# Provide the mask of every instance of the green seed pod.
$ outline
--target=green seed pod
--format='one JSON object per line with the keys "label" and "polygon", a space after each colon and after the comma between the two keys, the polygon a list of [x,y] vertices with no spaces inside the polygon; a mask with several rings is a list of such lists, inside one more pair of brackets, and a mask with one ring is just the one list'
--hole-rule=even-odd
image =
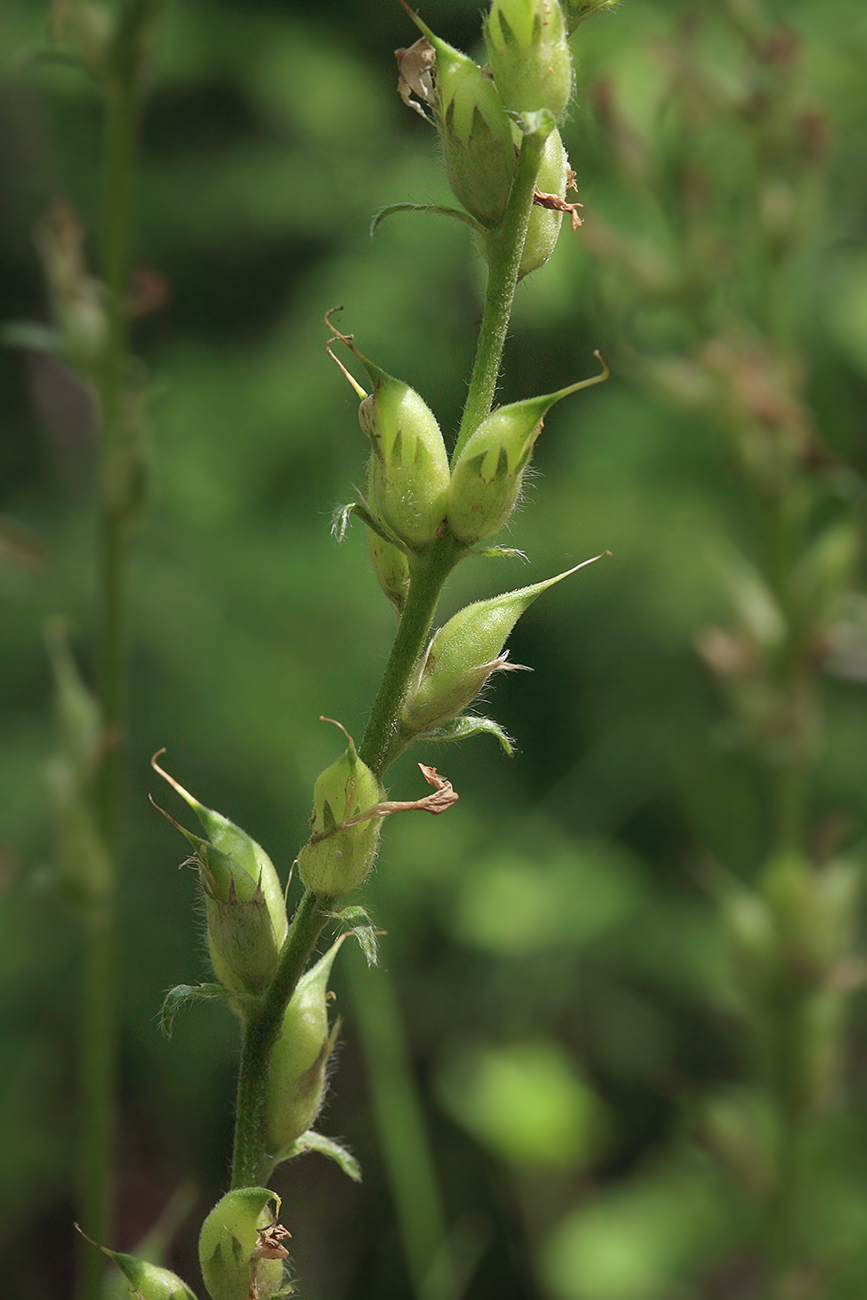
{"label": "green seed pod", "polygon": [[62,620],[54,619],[46,627],[46,636],[55,689],[56,726],[59,743],[58,750],[51,760],[47,774],[53,798],[59,854],[56,884],[70,903],[85,910],[100,904],[112,889],[112,869],[97,810],[96,777],[104,752],[104,734],[99,707],[82,678],[69,643],[68,630]]}
{"label": "green seed pod", "polygon": [[757,1198],[767,1197],[774,1185],[775,1115],[766,1099],[752,1090],[729,1087],[700,1101],[694,1111],[694,1122],[703,1145],[708,1146],[741,1187]]}
{"label": "green seed pod", "polygon": [[[555,129],[547,136],[536,184],[536,199],[532,205],[519,271],[519,278],[523,278],[546,263],[556,247],[565,210],[571,213],[574,230],[580,222],[576,204],[567,204],[565,197],[573,176],[559,132]],[[485,232],[476,233],[476,242],[485,259],[489,262],[488,236]]]}
{"label": "green seed pod", "polygon": [[37,249],[40,255],[51,302],[51,314],[58,333],[63,355],[70,367],[90,377],[103,361],[109,330],[105,286],[89,273],[84,252],[84,232],[75,210],[67,203],[54,203],[48,219],[38,224],[35,232]]}
{"label": "green seed pod", "polygon": [[762,880],[762,892],[773,918],[785,972],[786,988],[810,991],[822,985],[838,962],[847,955],[855,918],[860,887],[859,872],[852,863],[841,859],[819,868],[796,854],[780,856],[767,867]]}
{"label": "green seed pod", "polygon": [[792,572],[790,582],[791,591],[796,603],[798,620],[806,632],[815,638],[832,625],[839,610],[839,601],[857,582],[856,574],[860,552],[860,529],[853,518],[846,518],[825,528],[799,559]]}
{"label": "green seed pod", "polygon": [[459,202],[484,225],[497,226],[505,213],[514,172],[515,155],[510,124],[495,86],[473,61],[452,47],[434,40],[437,53],[438,121],[450,185]]}
{"label": "green seed pod", "polygon": [[779,983],[779,949],[771,912],[764,899],[757,893],[734,884],[726,884],[720,899],[722,921],[735,981],[739,990],[749,998],[765,1002],[774,996]]}
{"label": "green seed pod", "polygon": [[152,765],[195,811],[208,835],[206,840],[174,823],[192,846],[199,869],[199,878],[205,898],[208,948],[217,978],[228,988],[240,993],[259,993],[272,976],[288,929],[282,888],[272,862],[260,845],[230,820],[203,805],[157,765],[155,756]]}
{"label": "green seed pod", "polygon": [[553,393],[502,407],[487,417],[464,445],[455,460],[448,496],[448,522],[453,533],[461,541],[471,544],[491,538],[508,522],[519,496],[523,476],[530,459],[535,441],[541,431],[543,418],[552,405],[565,396],[605,380],[609,373],[603,362],[603,373]]}
{"label": "green seed pod", "polygon": [[396,537],[411,547],[423,547],[432,542],[441,529],[445,515],[449,478],[448,454],[435,416],[417,392],[377,367],[356,348],[349,337],[339,333],[329,322],[329,327],[337,338],[346,344],[367,372],[374,386],[369,396],[334,355],[330,353],[362,400],[359,410],[360,425],[371,441],[373,453],[369,463],[367,488],[369,508]]}
{"label": "green seed pod", "polygon": [[266,1116],[269,1151],[274,1154],[294,1142],[311,1128],[321,1105],[325,1087],[327,1063],[335,1035],[329,1032],[327,1011],[328,981],[335,956],[346,936],[344,933],[301,979],[285,1011],[281,1032],[271,1052]]}
{"label": "green seed pod", "polygon": [[371,440],[373,452],[369,463],[367,487],[369,507],[408,545],[417,547],[429,544],[438,534],[445,516],[449,479],[448,455],[435,417],[418,393],[405,384],[366,363],[375,385],[374,392],[360,404],[359,417],[361,427]]}
{"label": "green seed pod", "polygon": [[493,227],[499,223],[505,212],[515,168],[515,152],[510,123],[499,95],[490,77],[468,57],[436,36],[415,14],[410,16],[426,37],[406,51],[398,51],[401,73],[401,92],[406,102],[411,105],[410,90],[415,91],[431,109],[441,136],[448,177],[454,194],[467,210],[484,225]]}
{"label": "green seed pod", "polygon": [[196,1300],[195,1294],[176,1274],[165,1268],[132,1256],[113,1251],[94,1242],[82,1232],[83,1236],[111,1259],[129,1283],[129,1294],[137,1300]]}
{"label": "green seed pod", "polygon": [[505,108],[520,112],[548,110],[559,122],[572,94],[572,63],[564,16],[558,0],[495,0],[484,24],[485,41],[498,92]]}
{"label": "green seed pod", "polygon": [[301,850],[298,859],[299,871],[303,884],[319,896],[334,899],[346,894],[363,882],[373,862],[378,842],[381,820],[378,816],[354,820],[380,802],[382,793],[375,775],[358,757],[351,737],[346,732],[349,743],[346,752],[317,777],[314,789],[314,811],[311,819],[312,833],[310,840]]}
{"label": "green seed pod", "polygon": [[48,13],[49,34],[52,44],[77,56],[88,71],[97,76],[101,75],[104,70],[115,34],[116,21],[110,9],[103,4],[87,0],[55,0]]}
{"label": "green seed pod", "polygon": [[[244,1188],[227,1193],[204,1220],[199,1239],[199,1258],[203,1278],[211,1300],[267,1300],[287,1293],[284,1283],[284,1260],[288,1253],[282,1241],[290,1234],[276,1222],[281,1199],[267,1188]],[[273,1200],[278,1207],[275,1215],[269,1207]]]}
{"label": "green seed pod", "polygon": [[511,667],[503,650],[505,642],[518,619],[541,593],[593,560],[578,565],[570,570],[536,584],[467,606],[435,633],[417,670],[406,700],[401,720],[404,733],[409,736],[434,729],[458,714],[474,700],[494,672]]}
{"label": "green seed pod", "polygon": [[[205,896],[208,946],[213,968],[220,982],[235,992],[256,994],[262,991],[274,974],[280,949],[267,903],[260,886],[255,884],[247,897],[243,897],[237,885],[248,889],[249,877],[237,871],[232,859],[210,846],[200,844],[197,850],[201,882]],[[216,895],[215,889],[222,893],[221,879],[230,881],[227,898]]]}
{"label": "green seed pod", "polygon": [[366,531],[369,551],[376,576],[382,590],[391,602],[398,614],[402,613],[408,593],[410,580],[408,559],[399,547],[378,536],[369,527]]}
{"label": "green seed pod", "polygon": [[[532,207],[519,270],[519,279],[524,277],[545,264],[551,256],[557,243],[562,223],[563,210],[534,203]],[[552,195],[564,202],[570,175],[569,161],[559,133],[556,129],[547,137],[537,181],[537,190],[547,196]]]}
{"label": "green seed pod", "polygon": [[132,1257],[114,1252],[107,1252],[129,1282],[129,1294],[136,1300],[196,1300],[194,1293],[175,1273],[165,1268]]}

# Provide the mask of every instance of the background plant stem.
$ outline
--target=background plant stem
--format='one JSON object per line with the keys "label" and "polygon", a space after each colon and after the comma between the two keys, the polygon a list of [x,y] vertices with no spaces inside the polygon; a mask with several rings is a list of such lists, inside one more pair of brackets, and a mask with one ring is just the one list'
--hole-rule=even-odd
{"label": "background plant stem", "polygon": [[[778,665],[778,687],[790,717],[790,750],[771,773],[771,859],[808,858],[807,834],[809,818],[812,738],[802,732],[810,727],[818,684],[792,599],[793,573],[804,544],[804,484],[796,477],[767,506],[769,546],[769,581],[784,614],[788,630],[786,645]],[[775,1179],[767,1208],[766,1263],[768,1300],[783,1300],[790,1293],[792,1271],[803,1251],[795,1233],[795,1216],[803,1188],[799,1154],[804,1133],[809,1124],[807,1061],[812,1036],[809,1021],[810,992],[795,988],[775,1007],[775,1022],[767,1030],[771,1048],[770,1085],[776,1111]]]}
{"label": "background plant stem", "polygon": [[774,1182],[767,1209],[766,1246],[767,1300],[785,1300],[791,1293],[791,1271],[800,1254],[800,1245],[795,1238],[794,1219],[801,1188],[799,1153],[804,1126],[803,1087],[804,1051],[810,1029],[804,1024],[807,1005],[804,999],[795,996],[777,1009],[777,1023],[769,1028],[773,1058],[771,1068],[777,1114],[777,1126]]}
{"label": "background plant stem", "polygon": [[[106,81],[102,213],[103,274],[107,292],[107,340],[98,379],[99,453],[97,484],[97,558],[99,577],[99,689],[105,748],[97,790],[99,821],[111,876],[103,897],[93,905],[86,926],[80,1077],[78,1211],[82,1227],[98,1242],[109,1243],[112,1233],[112,1168],[115,1142],[118,1020],[117,991],[117,893],[122,851],[120,821],[121,782],[126,717],[128,508],[123,450],[123,402],[127,344],[126,306],[131,224],[131,200],[136,132],[136,97],[134,85],[113,76]],[[83,1239],[79,1246],[76,1294],[80,1300],[96,1300],[103,1268],[103,1258]]]}
{"label": "background plant stem", "polygon": [[[370,1094],[382,1150],[382,1156],[392,1190],[413,1290],[417,1300],[452,1300],[456,1293],[456,1280],[447,1241],[445,1221],[438,1181],[394,985],[388,971],[380,968],[363,981],[350,981],[353,1010],[366,1060]],[[446,1253],[442,1272],[434,1269],[435,1262]]]}

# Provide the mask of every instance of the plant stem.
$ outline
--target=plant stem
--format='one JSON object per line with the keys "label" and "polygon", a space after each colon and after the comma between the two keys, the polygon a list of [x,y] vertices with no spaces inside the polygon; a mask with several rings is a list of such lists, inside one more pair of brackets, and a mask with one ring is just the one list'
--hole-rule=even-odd
{"label": "plant stem", "polygon": [[411,580],[406,604],[402,614],[392,649],[358,752],[360,757],[380,779],[402,745],[398,725],[399,714],[415,668],[424,646],[444,583],[463,550],[445,527],[442,536],[435,541],[424,555],[413,557],[411,564]]}
{"label": "plant stem", "polygon": [[[111,1234],[111,1169],[114,1149],[117,1021],[115,992],[116,976],[115,892],[113,887],[87,917],[82,995],[83,1006],[80,1051],[78,1115],[78,1216],[86,1231],[96,1233],[94,1240],[105,1241]],[[99,1293],[104,1260],[82,1237],[77,1245],[76,1294],[79,1300],[95,1300]]]}
{"label": "plant stem", "polygon": [[[413,1291],[418,1300],[453,1300],[456,1287],[437,1178],[393,979],[385,969],[378,969],[362,982],[351,981],[349,986],[366,1061],[372,1103],[382,1144],[384,1162],[392,1189]],[[439,1273],[434,1266],[438,1260],[444,1265]]]}
{"label": "plant stem", "polygon": [[803,994],[794,993],[776,1011],[776,1022],[768,1028],[771,1041],[771,1082],[777,1114],[777,1126],[774,1183],[767,1209],[766,1265],[767,1281],[767,1300],[784,1300],[789,1293],[790,1271],[799,1254],[794,1232],[794,1218],[800,1192],[799,1152],[806,1119],[805,1108],[806,1070],[805,1053],[809,1039],[809,1002]]}
{"label": "plant stem", "polygon": [[[426,1133],[394,989],[382,971],[368,988],[355,994],[354,1003],[366,1057],[373,1101],[415,1296],[453,1296],[456,1286],[432,1155]],[[483,315],[470,384],[452,462],[492,407],[544,143],[544,135],[526,135],[523,140],[507,210],[502,225],[488,236],[489,269]],[[412,561],[410,590],[391,655],[358,753],[380,778],[402,746],[397,719],[429,631],[444,582],[463,551],[446,529],[427,555]]]}
{"label": "plant stem", "polygon": [[483,315],[468,394],[452,459],[453,464],[468,439],[490,412],[497,385],[507,329],[510,319],[536,183],[546,136],[534,132],[523,137],[506,213],[500,226],[487,237],[489,269]]}
{"label": "plant stem", "polygon": [[[539,168],[546,138],[543,133],[530,133],[523,138],[506,214],[499,228],[488,235],[489,270],[483,315],[467,398],[452,463],[467,440],[490,411],[496,387],[513,302]],[[400,749],[396,720],[431,624],[443,584],[460,556],[459,548],[446,529],[425,556],[414,558],[409,594],[388,664],[358,753],[379,778]]]}
{"label": "plant stem", "polygon": [[[231,1188],[258,1185],[266,1167],[266,1120],[269,1053],[279,1032],[285,1010],[331,910],[332,900],[320,898],[308,890],[303,896],[291,924],[276,975],[259,1005],[247,1010],[239,1072]],[[444,583],[465,550],[444,525],[440,536],[423,552],[412,557],[410,587],[396,636],[358,753],[379,779],[404,745],[399,726],[401,708],[429,632]],[[545,138],[544,132],[525,135],[503,224],[490,237],[490,265],[483,320],[458,446],[462,444],[489,411],[495,390]],[[404,1071],[404,1081],[411,1090],[408,1072]]]}
{"label": "plant stem", "polygon": [[[259,1006],[247,1011],[239,1072],[231,1189],[259,1185],[266,1166],[267,1135],[266,1130],[267,1086],[270,1050],[279,1032],[285,1010],[332,908],[333,901],[306,890],[294,915],[276,973]],[[359,754],[380,777],[399,741],[397,720],[412,674],[425,641],[442,587],[461,550],[446,530],[423,557],[414,560],[412,581],[406,604]]]}
{"label": "plant stem", "polygon": [[[126,298],[129,258],[132,179],[136,132],[136,93],[131,84],[115,76],[107,80],[103,172],[103,273],[107,291],[107,341],[97,382],[99,406],[99,437],[97,545],[99,581],[99,689],[105,748],[97,786],[98,816],[111,877],[104,894],[87,917],[80,1076],[78,1187],[79,1217],[87,1233],[102,1243],[112,1236],[111,1179],[115,1139],[117,1056],[117,892],[121,858],[120,793],[126,710],[125,690],[127,668],[126,593],[128,501],[124,488],[120,450],[123,442],[122,411],[127,343]],[[99,1292],[103,1260],[83,1239],[79,1251],[76,1290],[79,1300],[94,1300]]]}
{"label": "plant stem", "polygon": [[260,1185],[265,1165],[267,1144],[266,1121],[267,1090],[270,1050],[279,1033],[285,1009],[306,966],[312,950],[331,911],[331,901],[306,890],[295,912],[276,973],[259,1006],[248,1012],[243,1037],[237,1094],[236,1119],[231,1189]]}
{"label": "plant stem", "polygon": [[[775,663],[776,684],[787,715],[788,747],[770,771],[770,862],[806,858],[810,770],[814,759],[812,730],[816,687],[815,671],[805,639],[810,635],[793,595],[792,576],[803,546],[808,503],[802,478],[796,474],[780,483],[778,491],[766,499],[767,576],[786,623],[787,636]],[[765,1030],[770,1049],[768,1086],[775,1112],[776,1128],[774,1180],[766,1208],[765,1280],[767,1300],[786,1300],[802,1248],[795,1234],[795,1217],[801,1192],[800,1148],[810,1117],[807,1056],[812,1036],[809,1021],[810,993],[796,985],[773,1004]]]}
{"label": "plant stem", "polygon": [[[332,901],[306,890],[294,915],[276,973],[258,1008],[247,1011],[239,1072],[231,1189],[259,1185],[266,1165],[267,1136],[266,1131],[267,1086],[270,1050],[279,1033],[284,1012],[331,910]],[[458,547],[447,531],[414,565],[409,594],[359,754],[378,776],[383,772],[398,741],[397,719],[413,671],[424,644],[442,587],[457,558]]]}
{"label": "plant stem", "polygon": [[[106,80],[106,112],[103,211],[102,215],[103,277],[108,290],[108,334],[100,387],[102,434],[106,447],[118,443],[120,432],[120,417],[128,336],[127,319],[127,299],[130,250],[133,174],[137,132],[138,98],[135,86],[116,75]],[[104,493],[104,504],[109,505],[108,494]]]}
{"label": "plant stem", "polygon": [[[415,1295],[452,1297],[456,1288],[433,1160],[427,1138],[394,989],[382,971],[368,989],[355,994],[354,1003],[368,1067],[372,1096]],[[463,445],[490,411],[495,393],[545,137],[527,134],[523,143],[504,221],[488,238],[489,272],[477,350],[453,462]],[[358,754],[380,779],[403,745],[398,723],[400,711],[431,626],[442,587],[464,550],[446,528],[425,555],[412,558],[410,591],[390,656]],[[440,1272],[433,1267],[439,1257]]]}

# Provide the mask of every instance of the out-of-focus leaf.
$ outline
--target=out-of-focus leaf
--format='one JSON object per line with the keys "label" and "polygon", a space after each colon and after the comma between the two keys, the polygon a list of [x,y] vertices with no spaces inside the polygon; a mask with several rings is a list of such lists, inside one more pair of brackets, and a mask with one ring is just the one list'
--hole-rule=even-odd
{"label": "out-of-focus leaf", "polygon": [[441,1063],[437,1078],[438,1093],[447,1111],[482,1144],[507,1163],[521,1167],[582,1168],[599,1153],[608,1122],[605,1107],[558,1044],[554,1040],[537,1039],[500,1046],[477,1044],[451,1050]]}
{"label": "out-of-focus leaf", "polygon": [[589,841],[562,848],[555,856],[548,856],[545,844],[540,844],[538,857],[516,852],[503,845],[500,854],[483,860],[462,880],[456,901],[454,928],[460,941],[488,952],[517,956],[558,945],[581,946],[630,919],[646,898],[646,886],[638,865],[623,849],[603,841]]}
{"label": "out-of-focus leaf", "polygon": [[571,1213],[554,1228],[540,1251],[540,1270],[554,1300],[670,1300],[683,1292],[689,1274],[712,1266],[714,1249],[722,1235],[720,1217],[725,1208],[716,1200],[712,1182],[675,1169],[671,1172],[640,1177],[630,1187],[600,1195]]}

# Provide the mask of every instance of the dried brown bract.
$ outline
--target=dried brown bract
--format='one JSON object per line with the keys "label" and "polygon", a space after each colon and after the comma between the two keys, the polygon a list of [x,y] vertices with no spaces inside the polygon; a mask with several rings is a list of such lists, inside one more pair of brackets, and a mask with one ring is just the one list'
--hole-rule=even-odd
{"label": "dried brown bract", "polygon": [[399,71],[398,91],[404,103],[417,112],[426,120],[431,120],[427,108],[433,109],[436,99],[434,84],[436,53],[434,47],[425,35],[411,46],[395,50]]}

